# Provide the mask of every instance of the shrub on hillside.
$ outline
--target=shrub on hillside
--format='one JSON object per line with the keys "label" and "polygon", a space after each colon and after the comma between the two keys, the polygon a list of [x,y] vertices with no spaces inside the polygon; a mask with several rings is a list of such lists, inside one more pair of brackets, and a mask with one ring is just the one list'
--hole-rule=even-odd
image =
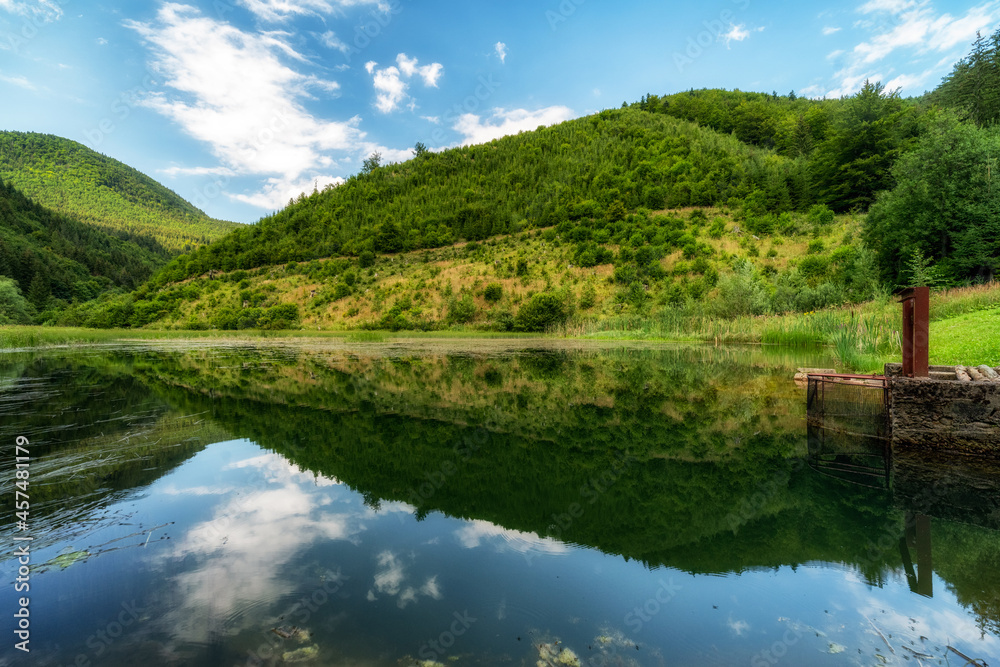
{"label": "shrub on hillside", "polygon": [[768,287],[751,262],[739,259],[734,267],[733,273],[721,276],[718,282],[718,295],[709,305],[714,315],[725,317],[734,317],[765,314],[769,309],[770,299]]}
{"label": "shrub on hillside", "polygon": [[496,303],[502,299],[503,293],[502,285],[499,283],[491,283],[484,289],[484,298],[491,303]]}
{"label": "shrub on hillside", "polygon": [[476,307],[472,297],[469,293],[458,297],[452,297],[448,303],[448,314],[447,319],[450,324],[457,323],[466,323],[475,318],[476,312]]}
{"label": "shrub on hillside", "polygon": [[535,295],[520,308],[515,318],[514,327],[516,331],[533,332],[543,331],[548,327],[563,322],[567,315],[564,303],[557,295],[549,293],[541,293]]}

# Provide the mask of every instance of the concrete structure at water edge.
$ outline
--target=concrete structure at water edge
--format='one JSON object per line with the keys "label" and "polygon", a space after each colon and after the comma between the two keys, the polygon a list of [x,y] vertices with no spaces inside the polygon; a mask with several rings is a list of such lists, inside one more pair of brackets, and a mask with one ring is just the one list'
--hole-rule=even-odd
{"label": "concrete structure at water edge", "polygon": [[1000,379],[965,380],[959,378],[963,367],[930,367],[929,377],[908,377],[902,375],[902,364],[887,364],[885,368],[887,383],[890,434],[893,448],[920,449],[935,451],[1000,457]]}
{"label": "concrete structure at water edge", "polygon": [[907,450],[982,456],[1000,459],[1000,369],[987,366],[929,366],[929,290],[925,287],[909,288],[900,293],[903,314],[901,335],[903,363],[886,364],[884,375],[865,376],[834,374],[824,370],[802,369],[807,378],[808,421],[811,427],[850,437],[884,442],[891,452]]}

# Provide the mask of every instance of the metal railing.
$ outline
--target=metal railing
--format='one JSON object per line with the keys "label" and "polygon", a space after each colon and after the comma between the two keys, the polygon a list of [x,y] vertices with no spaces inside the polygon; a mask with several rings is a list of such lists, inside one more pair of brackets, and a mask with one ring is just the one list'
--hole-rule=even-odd
{"label": "metal railing", "polygon": [[888,382],[884,375],[809,374],[807,389],[807,420],[810,465],[819,472],[857,483],[884,488],[888,486],[891,461]]}

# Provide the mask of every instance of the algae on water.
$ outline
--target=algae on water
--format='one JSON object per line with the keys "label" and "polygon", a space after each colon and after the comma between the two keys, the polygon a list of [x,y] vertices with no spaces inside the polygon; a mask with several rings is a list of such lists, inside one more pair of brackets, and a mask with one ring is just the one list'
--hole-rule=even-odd
{"label": "algae on water", "polygon": [[286,652],[281,655],[284,662],[293,664],[311,661],[317,658],[319,653],[319,646],[314,644],[309,646],[298,649],[294,651]]}

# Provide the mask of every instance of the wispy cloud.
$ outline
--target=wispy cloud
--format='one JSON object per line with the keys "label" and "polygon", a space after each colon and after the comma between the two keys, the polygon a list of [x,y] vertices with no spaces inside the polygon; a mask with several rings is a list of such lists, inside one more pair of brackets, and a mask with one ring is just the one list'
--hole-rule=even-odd
{"label": "wispy cloud", "polygon": [[506,44],[500,41],[499,41],[494,45],[495,52],[501,63],[501,64],[505,64],[505,60],[508,53]]}
{"label": "wispy cloud", "polygon": [[238,0],[238,4],[248,9],[261,19],[270,22],[283,22],[296,16],[307,15],[315,15],[320,16],[332,14],[347,8],[358,6],[371,5],[378,7],[382,11],[389,11],[387,0]]}
{"label": "wispy cloud", "polygon": [[160,173],[170,176],[224,176],[231,177],[239,175],[231,169],[219,166],[209,167],[185,167],[175,166],[160,170]]}
{"label": "wispy cloud", "polygon": [[[854,46],[847,57],[846,66],[835,74],[836,82],[825,92],[829,98],[853,94],[866,79],[883,80],[882,64],[885,60],[901,51],[908,52],[912,60],[929,53],[945,53],[972,42],[977,31],[988,30],[1000,17],[1000,2],[993,0],[971,8],[957,16],[937,9],[931,0],[870,0],[857,8],[861,18],[855,25],[856,29],[867,32],[868,36]],[[904,72],[897,74],[893,80],[912,93],[912,87],[923,85],[934,73],[933,69],[918,73]]]}
{"label": "wispy cloud", "polygon": [[328,48],[341,51],[346,54],[351,51],[352,47],[339,38],[332,30],[329,30],[324,33],[315,35],[320,42],[321,43]]}
{"label": "wispy cloud", "polygon": [[485,120],[480,116],[472,113],[462,114],[451,128],[463,136],[462,146],[487,142],[493,139],[562,122],[574,117],[572,110],[564,106],[551,106],[531,112],[524,109],[515,109],[511,110],[495,109],[492,116]]}
{"label": "wispy cloud", "polygon": [[206,16],[191,6],[169,3],[160,7],[155,20],[147,23],[127,21],[125,25],[143,36],[152,54],[151,66],[162,80],[163,89],[148,95],[139,102],[173,120],[193,137],[206,143],[223,167],[238,175],[271,175],[263,193],[234,199],[259,203],[266,198],[271,209],[282,206],[288,198],[278,199],[288,188],[313,179],[324,170],[337,166],[329,152],[352,153],[362,147],[364,134],[357,128],[361,118],[333,121],[316,118],[306,111],[301,101],[314,98],[314,93],[336,94],[339,84],[301,73],[285,63],[305,63],[305,59],[282,39],[282,33],[249,33]]}
{"label": "wispy cloud", "polygon": [[38,90],[37,86],[24,76],[18,75],[6,75],[0,72],[0,81],[20,87],[29,90],[34,91]]}
{"label": "wispy cloud", "polygon": [[408,57],[405,53],[399,53],[396,60],[397,65],[379,69],[375,61],[366,62],[365,69],[373,78],[373,86],[377,92],[375,108],[382,113],[390,113],[398,109],[405,101],[410,100],[410,109],[415,108],[415,101],[407,92],[409,88],[408,80],[415,76],[422,80],[426,87],[436,87],[443,72],[443,65],[436,63],[419,67],[417,59]]}
{"label": "wispy cloud", "polygon": [[841,31],[842,27],[827,26],[822,29],[822,34],[825,36],[833,35]]}
{"label": "wispy cloud", "polygon": [[63,9],[58,5],[63,4],[55,0],[0,0],[0,9],[10,13],[31,18],[40,21],[50,22],[57,20],[63,16]]}

